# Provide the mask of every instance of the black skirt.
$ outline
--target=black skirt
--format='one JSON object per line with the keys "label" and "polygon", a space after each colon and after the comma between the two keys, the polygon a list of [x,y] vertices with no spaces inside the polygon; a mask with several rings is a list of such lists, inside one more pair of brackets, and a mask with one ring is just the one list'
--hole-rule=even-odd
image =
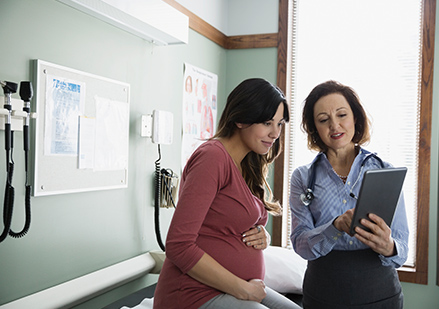
{"label": "black skirt", "polygon": [[397,271],[392,267],[383,266],[377,253],[371,250],[359,250],[357,251],[333,251],[326,256],[313,261],[309,261],[304,280],[303,289],[303,305],[305,309],[346,309],[350,308],[361,309],[403,309],[403,294]]}

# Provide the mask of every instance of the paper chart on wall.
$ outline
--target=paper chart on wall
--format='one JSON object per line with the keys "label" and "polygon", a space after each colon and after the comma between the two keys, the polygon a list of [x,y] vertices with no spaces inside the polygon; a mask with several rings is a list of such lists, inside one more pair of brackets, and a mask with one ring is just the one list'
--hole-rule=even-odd
{"label": "paper chart on wall", "polygon": [[218,78],[216,74],[207,71],[185,63],[182,117],[182,152],[181,156],[183,169],[187,161],[195,149],[205,141],[216,133],[217,105],[217,88]]}
{"label": "paper chart on wall", "polygon": [[128,168],[129,129],[129,105],[124,102],[117,101],[95,96],[96,110],[96,122],[95,141],[94,162],[93,171],[118,170],[124,170]]}
{"label": "paper chart on wall", "polygon": [[46,101],[45,118],[45,134],[44,151],[45,155],[72,156],[77,156],[78,150],[78,116],[83,113],[85,104],[85,83],[73,80],[47,75]]}

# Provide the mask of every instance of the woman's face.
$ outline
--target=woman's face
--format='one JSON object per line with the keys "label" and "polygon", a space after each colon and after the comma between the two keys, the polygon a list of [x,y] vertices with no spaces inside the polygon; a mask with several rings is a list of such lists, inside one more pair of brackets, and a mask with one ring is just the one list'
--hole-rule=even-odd
{"label": "woman's face", "polygon": [[242,142],[248,151],[252,151],[258,154],[266,154],[270,149],[279,136],[281,132],[282,127],[285,123],[284,116],[284,104],[280,103],[276,112],[273,118],[262,123],[256,123],[251,125],[238,123],[237,126],[240,130],[239,130]]}
{"label": "woman's face", "polygon": [[333,93],[320,98],[314,105],[314,122],[319,135],[324,144],[330,149],[335,150],[342,150],[352,146],[352,140],[355,134],[355,122],[354,115],[350,106],[344,96],[338,93]]}

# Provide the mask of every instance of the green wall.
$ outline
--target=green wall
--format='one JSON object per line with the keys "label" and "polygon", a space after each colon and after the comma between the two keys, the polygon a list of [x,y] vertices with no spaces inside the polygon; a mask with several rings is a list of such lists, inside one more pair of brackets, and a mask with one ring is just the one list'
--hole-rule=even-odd
{"label": "green wall", "polygon": [[[32,198],[32,224],[28,235],[21,239],[7,238],[0,246],[0,305],[124,260],[150,250],[158,249],[155,238],[153,219],[153,184],[154,162],[158,158],[157,147],[148,139],[140,137],[140,116],[158,108],[174,112],[174,144],[163,145],[161,165],[180,173],[181,121],[180,117],[183,79],[183,64],[186,62],[217,74],[219,112],[221,112],[227,95],[239,82],[248,77],[263,77],[275,83],[276,76],[277,50],[273,48],[246,50],[225,50],[192,30],[189,33],[189,44],[162,47],[153,45],[143,40],[53,0],[0,0],[0,36],[2,40],[0,58],[0,80],[20,81],[30,79],[30,60],[38,59],[128,83],[131,87],[129,170],[129,188],[122,189]],[[406,308],[437,308],[439,301],[439,288],[436,284],[437,256],[438,155],[439,81],[437,75],[434,84],[430,219],[429,248],[429,285],[403,284]],[[80,305],[76,308],[99,308],[156,281],[158,275],[148,275]],[[16,189],[16,199],[13,226],[16,231],[22,227],[24,190],[21,185],[24,181],[22,151],[17,150],[14,155],[16,166],[14,185]],[[166,238],[166,232],[173,210],[161,210],[162,239]],[[16,145],[22,145],[21,134],[16,134]],[[0,175],[5,175],[4,163],[0,163]],[[4,177],[0,177],[0,188],[4,187]],[[0,146],[5,141],[0,131]],[[439,59],[439,48],[436,48],[436,59]],[[434,72],[439,72],[437,60]],[[436,41],[439,47],[439,29]]]}
{"label": "green wall", "polygon": [[[21,239],[8,238],[0,244],[0,305],[13,300],[119,262],[148,251],[158,249],[154,231],[153,208],[153,184],[154,162],[158,157],[157,146],[152,144],[150,139],[140,137],[140,115],[151,113],[155,108],[174,112],[174,144],[161,146],[162,157],[161,165],[180,173],[181,121],[181,106],[183,91],[183,70],[185,62],[218,74],[218,101],[220,106],[225,99],[226,71],[226,50],[190,30],[189,45],[157,46],[69,7],[55,0],[0,0],[0,36],[2,40],[0,56],[0,80],[17,81],[30,79],[32,59],[38,59],[109,78],[126,82],[131,85],[129,169],[129,188],[32,198],[32,223],[28,235]],[[21,133],[16,133],[16,140],[14,185],[16,189],[15,208],[13,226],[15,231],[22,228],[24,197],[24,177]],[[157,280],[157,276],[149,275],[88,304],[84,308],[98,308],[126,294]],[[160,212],[164,240],[172,211],[166,209]],[[5,163],[0,165],[0,175],[5,175]],[[1,176],[0,187],[4,188],[5,177]],[[0,144],[4,145],[4,136],[0,133]]]}
{"label": "green wall", "polygon": [[[31,59],[38,59],[109,78],[126,82],[131,85],[129,169],[129,187],[125,189],[58,195],[32,198],[32,224],[28,235],[21,239],[8,238],[0,244],[0,305],[149,251],[158,249],[154,231],[153,186],[154,161],[158,158],[157,148],[149,139],[140,137],[140,117],[157,109],[172,111],[174,115],[174,144],[161,147],[162,156],[161,165],[180,173],[181,121],[181,107],[183,88],[183,64],[188,63],[214,73],[218,75],[218,109],[222,111],[227,93],[242,79],[252,76],[263,76],[275,82],[276,49],[269,49],[248,53],[240,51],[230,53],[194,31],[189,30],[189,45],[155,46],[139,38],[53,0],[1,0],[0,5],[0,35],[2,39],[0,59],[0,79],[17,82],[31,79]],[[24,191],[21,184],[24,183],[23,156],[21,149],[16,146],[14,184],[16,192],[13,230],[21,229],[24,216]],[[77,308],[98,308],[156,281],[158,275],[148,275],[111,292],[87,302]],[[164,239],[173,210],[161,210],[162,239]],[[22,145],[21,133],[16,133],[15,145]],[[0,176],[5,174],[5,164],[0,164]],[[240,61],[247,63],[245,70],[240,68]],[[0,187],[4,187],[5,178],[0,177]],[[4,144],[4,136],[0,133],[0,144]],[[260,58],[256,67],[254,58]],[[233,74],[227,75],[228,67]]]}

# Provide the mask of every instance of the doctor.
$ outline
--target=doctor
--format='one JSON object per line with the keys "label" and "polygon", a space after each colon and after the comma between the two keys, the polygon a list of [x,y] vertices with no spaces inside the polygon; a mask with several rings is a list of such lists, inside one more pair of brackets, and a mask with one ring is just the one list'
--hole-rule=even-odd
{"label": "doctor", "polygon": [[375,308],[403,308],[403,295],[396,268],[401,267],[407,258],[409,234],[403,197],[399,201],[392,225],[390,227],[379,217],[373,214],[361,222],[364,226],[370,229],[370,233],[358,227],[354,236],[348,235],[356,201],[350,193],[357,195],[365,170],[392,166],[360,147],[370,139],[369,128],[369,121],[356,93],[353,89],[334,81],[328,81],[315,87],[305,100],[302,118],[302,126],[307,135],[309,148],[320,152],[311,164],[297,168],[292,174],[291,185],[290,205],[292,213],[292,228],[291,241],[296,252],[308,261],[308,266],[305,276],[303,290],[303,304],[306,309],[321,308]]}

